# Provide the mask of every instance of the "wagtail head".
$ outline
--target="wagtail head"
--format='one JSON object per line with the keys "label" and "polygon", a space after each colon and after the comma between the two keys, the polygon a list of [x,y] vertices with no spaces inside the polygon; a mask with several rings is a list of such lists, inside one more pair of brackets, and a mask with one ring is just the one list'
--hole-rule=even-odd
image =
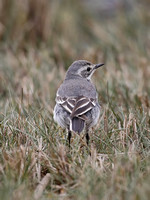
{"label": "wagtail head", "polygon": [[92,64],[91,62],[84,60],[79,60],[74,62],[73,62],[71,66],[69,68],[66,75],[66,79],[75,78],[73,77],[78,77],[87,78],[85,79],[90,80],[91,78],[91,77],[96,70],[97,69],[105,64],[101,63],[103,64]]}

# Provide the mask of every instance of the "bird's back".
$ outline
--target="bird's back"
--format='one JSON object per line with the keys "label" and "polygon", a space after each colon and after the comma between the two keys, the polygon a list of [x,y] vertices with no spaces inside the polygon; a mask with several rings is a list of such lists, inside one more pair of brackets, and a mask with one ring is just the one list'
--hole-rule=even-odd
{"label": "bird's back", "polygon": [[65,80],[58,90],[57,94],[61,96],[62,97],[73,97],[84,96],[90,98],[96,98],[97,96],[96,90],[94,86],[91,82],[86,80],[87,79],[68,79],[70,80]]}

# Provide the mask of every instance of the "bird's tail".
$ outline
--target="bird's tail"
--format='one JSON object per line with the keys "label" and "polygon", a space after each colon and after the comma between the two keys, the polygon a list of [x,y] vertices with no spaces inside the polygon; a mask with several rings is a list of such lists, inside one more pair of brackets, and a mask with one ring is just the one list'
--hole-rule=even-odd
{"label": "bird's tail", "polygon": [[85,122],[86,121],[80,118],[75,117],[71,119],[70,126],[70,130],[78,133],[79,135],[81,133],[84,128]]}

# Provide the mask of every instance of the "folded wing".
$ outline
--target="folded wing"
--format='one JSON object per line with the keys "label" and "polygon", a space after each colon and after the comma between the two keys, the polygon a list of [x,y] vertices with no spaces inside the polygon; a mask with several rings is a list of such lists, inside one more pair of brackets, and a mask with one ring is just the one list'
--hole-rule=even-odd
{"label": "folded wing", "polygon": [[82,96],[75,98],[71,97],[71,98],[62,97],[58,96],[56,98],[56,102],[64,107],[64,109],[70,113],[70,130],[73,130],[75,132],[81,133],[84,128],[85,122],[87,119],[86,115],[85,114],[93,108],[96,104],[96,99],[92,98],[89,98]]}

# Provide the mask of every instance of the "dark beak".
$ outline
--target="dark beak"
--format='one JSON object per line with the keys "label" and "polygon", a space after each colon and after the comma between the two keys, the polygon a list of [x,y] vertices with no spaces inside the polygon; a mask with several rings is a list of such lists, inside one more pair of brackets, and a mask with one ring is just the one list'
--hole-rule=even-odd
{"label": "dark beak", "polygon": [[96,64],[93,69],[96,69],[104,65],[105,64]]}

